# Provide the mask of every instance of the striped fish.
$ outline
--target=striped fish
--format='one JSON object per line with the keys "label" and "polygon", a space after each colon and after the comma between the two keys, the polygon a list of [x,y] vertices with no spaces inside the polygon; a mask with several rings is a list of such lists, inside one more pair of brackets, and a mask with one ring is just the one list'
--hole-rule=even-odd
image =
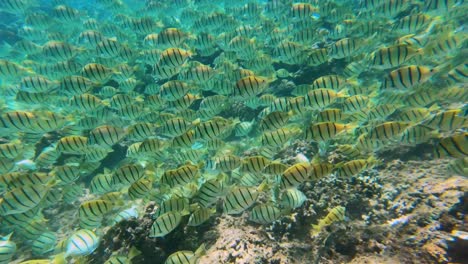
{"label": "striped fish", "polygon": [[[282,107],[283,103],[283,99],[284,100],[286,101],[286,107],[282,108],[280,108],[284,111],[289,110],[287,111],[291,110],[294,115],[299,114],[303,114],[307,113],[308,108],[304,107],[306,106],[305,96],[298,96],[296,97],[291,97],[293,98],[286,97],[281,100],[275,100],[272,105],[269,106],[272,107]],[[265,111],[265,114],[269,112],[270,111]],[[279,105],[276,103],[280,103]]]}
{"label": "striped fish", "polygon": [[181,78],[185,80],[190,81],[197,84],[203,84],[209,81],[216,73],[214,69],[207,65],[201,64],[197,64],[193,63],[196,65],[194,65],[182,73],[182,74]]}
{"label": "striped fish", "polygon": [[117,56],[120,53],[122,46],[119,42],[113,39],[109,38],[105,38],[95,46],[96,53],[100,56],[103,57],[109,58]]}
{"label": "striped fish", "polygon": [[103,125],[96,128],[92,130],[89,134],[89,143],[91,144],[95,144],[105,146],[112,146],[122,140],[126,135],[126,131],[123,129],[119,127],[107,125]]}
{"label": "striped fish", "polygon": [[306,19],[311,17],[314,13],[318,12],[318,8],[311,5],[312,4],[306,3],[294,3],[291,8],[290,13],[293,18],[300,19]]}
{"label": "striped fish", "polygon": [[426,51],[433,56],[437,56],[441,57],[455,52],[463,45],[463,41],[460,37],[459,35],[454,35],[450,34],[441,37],[437,37],[436,39],[429,42],[424,49],[424,50],[428,50]]}
{"label": "striped fish", "polygon": [[197,263],[199,262],[199,258],[204,254],[205,254],[206,249],[205,248],[205,244],[202,244],[195,252],[189,251],[178,251],[174,253],[173,253],[166,259],[165,264],[192,264]]}
{"label": "striped fish", "polygon": [[50,41],[46,43],[45,43],[42,48],[42,52],[47,58],[51,58],[58,61],[66,61],[74,57],[79,51],[79,49],[67,43],[58,41]]}
{"label": "striped fish", "polygon": [[153,182],[151,180],[143,178],[136,181],[137,182],[132,183],[128,189],[128,195],[129,195],[131,199],[135,200],[136,199],[143,198],[150,194],[152,187]]}
{"label": "striped fish", "polygon": [[23,77],[20,84],[20,89],[27,92],[36,93],[47,92],[56,87],[59,84],[46,78],[42,76],[36,75],[38,76],[31,76]]}
{"label": "striped fish", "polygon": [[367,109],[370,102],[370,98],[366,96],[360,95],[355,95],[345,99],[342,104],[343,113],[344,112],[348,114],[348,113],[352,113],[357,112],[361,110],[365,110]]}
{"label": "striped fish", "polygon": [[62,152],[60,153],[75,154],[85,154],[88,144],[88,138],[83,136],[79,136],[74,135],[70,136],[66,136],[61,138],[57,143],[56,147],[57,151]]}
{"label": "striped fish", "polygon": [[181,98],[182,97],[188,93],[191,89],[191,88],[186,82],[177,80],[172,80],[165,83],[160,87],[159,96],[163,99],[167,101],[174,101]]}
{"label": "striped fish", "polygon": [[281,176],[281,187],[285,188],[294,187],[295,187],[303,183],[309,179],[312,168],[310,164],[308,163],[298,163],[291,166],[286,170],[285,170]]}
{"label": "striped fish", "polygon": [[58,200],[59,201],[62,200],[63,195],[62,194],[62,190],[58,188],[52,188],[46,195],[39,205],[37,207],[43,208],[47,208],[52,206],[56,204]]}
{"label": "striped fish", "polygon": [[171,211],[166,213],[159,216],[153,223],[150,230],[149,235],[150,238],[157,237],[163,237],[173,231],[180,223],[182,219],[182,214],[179,212],[175,211]]}
{"label": "striped fish", "polygon": [[155,43],[155,45],[159,46],[163,46],[176,47],[183,43],[189,36],[190,35],[186,33],[177,28],[166,28],[158,34]]}
{"label": "striped fish", "polygon": [[157,209],[153,217],[157,218],[158,217],[168,212],[169,212],[173,211],[178,212],[184,215],[188,213],[190,209],[189,206],[189,200],[186,198],[173,198],[163,201]]}
{"label": "striped fish", "polygon": [[279,162],[271,162],[271,163],[264,167],[264,168],[262,171],[262,173],[270,175],[281,175],[288,167],[287,165]]}
{"label": "striped fish", "polygon": [[367,166],[370,165],[370,161],[363,159],[359,159],[357,160],[352,160],[339,165],[337,165],[337,175],[340,177],[350,177],[358,174],[369,167]]}
{"label": "striped fish", "polygon": [[130,260],[130,258],[126,256],[117,255],[113,255],[109,257],[104,264],[126,264],[131,263]]}
{"label": "striped fish", "polygon": [[62,183],[66,184],[71,183],[77,180],[80,176],[80,170],[78,166],[66,165],[64,165],[60,166],[55,166],[51,173],[57,177]]}
{"label": "striped fish", "polygon": [[230,154],[220,157],[216,158],[215,163],[216,169],[218,169],[223,172],[228,172],[233,170],[241,166],[242,162],[241,158],[237,156]]}
{"label": "striped fish", "polygon": [[111,97],[109,104],[110,102],[110,107],[117,110],[126,106],[130,105],[135,102],[134,101],[132,97],[130,95],[126,94],[117,94]]}
{"label": "striped fish", "polygon": [[201,98],[200,96],[201,95],[188,93],[182,97],[174,101],[168,102],[168,107],[169,109],[173,109],[177,111],[180,111],[185,110],[191,106],[195,101]]}
{"label": "striped fish", "polygon": [[393,18],[408,7],[410,3],[410,1],[406,0],[384,0],[380,5],[376,6],[373,10],[374,14],[377,14],[381,16]]}
{"label": "striped fish", "polygon": [[468,63],[464,63],[455,67],[448,72],[448,78],[450,82],[455,83],[466,83],[468,79]]}
{"label": "striped fish", "polygon": [[331,58],[340,59],[353,56],[361,49],[363,45],[363,41],[359,39],[353,38],[344,38],[337,41],[329,47],[329,55]]}
{"label": "striped fish", "polygon": [[292,112],[285,112],[275,111],[268,114],[260,120],[259,127],[261,131],[264,131],[278,129],[284,126],[288,121],[292,114]]}
{"label": "striped fish", "polygon": [[75,108],[81,111],[92,111],[101,109],[105,106],[102,100],[98,97],[94,95],[87,93],[82,94],[76,95],[71,98],[69,102],[71,107]]}
{"label": "striped fish", "polygon": [[81,32],[79,36],[78,37],[78,41],[80,44],[88,46],[89,48],[94,47],[100,42],[104,40],[105,38],[105,36],[101,33],[97,31],[93,30],[86,30],[82,32]]}
{"label": "striped fish", "polygon": [[468,128],[468,118],[463,116],[462,115],[461,110],[452,110],[444,111],[435,115],[431,118],[423,122],[422,124],[430,128],[446,132],[453,131],[457,129],[464,128]]}
{"label": "striped fish", "polygon": [[170,68],[176,68],[183,65],[187,59],[191,57],[192,53],[188,51],[178,48],[168,48],[161,53],[159,60],[157,64],[159,67]]}
{"label": "striped fish", "polygon": [[113,175],[109,173],[107,173],[102,174],[98,174],[92,178],[90,185],[91,192],[96,194],[100,194],[105,193],[112,191],[113,187]]}
{"label": "striped fish", "polygon": [[5,158],[0,158],[0,172],[1,174],[10,172],[15,166],[15,162],[13,160]]}
{"label": "striped fish", "polygon": [[189,129],[191,130],[188,130],[182,134],[173,138],[171,146],[173,147],[190,148],[195,142],[195,132],[193,129]]}
{"label": "striped fish", "polygon": [[46,195],[50,188],[48,187],[46,188],[42,185],[33,184],[35,185],[25,185],[11,190],[5,193],[0,201],[0,214],[5,215],[21,213],[28,211],[37,206]]}
{"label": "striped fish", "polygon": [[15,131],[29,132],[33,133],[37,132],[37,117],[32,112],[20,111],[13,111],[2,114],[0,121],[0,126],[3,127],[8,128]]}
{"label": "striped fish", "polygon": [[239,96],[243,98],[246,98],[255,96],[262,92],[268,87],[268,80],[262,77],[252,76],[247,76],[237,81],[235,86],[234,93],[232,93],[236,96]]}
{"label": "striped fish", "polygon": [[401,139],[400,139],[402,143],[411,145],[426,142],[432,138],[436,138],[438,135],[437,131],[434,130],[424,125],[418,125],[414,126],[411,126],[405,129],[404,131],[401,135]]}
{"label": "striped fish", "polygon": [[47,92],[35,93],[22,91],[18,91],[15,98],[17,102],[20,102],[25,104],[38,105],[47,100],[47,98],[51,98],[51,95]]}
{"label": "striped fish", "polygon": [[172,187],[179,185],[184,185],[190,182],[195,179],[199,176],[199,168],[196,166],[188,164],[180,167],[172,171],[170,175],[169,181],[169,185]]}
{"label": "striped fish", "polygon": [[33,71],[23,67],[18,64],[15,63],[7,60],[0,59],[0,77],[7,79],[13,79],[23,76],[21,75],[26,75],[30,73],[34,73]]}
{"label": "striped fish", "polygon": [[311,87],[313,90],[320,89],[329,89],[333,90],[338,91],[342,90],[347,83],[348,83],[346,79],[342,76],[338,75],[326,75],[320,77],[316,79],[312,82]]}
{"label": "striped fish", "polygon": [[196,199],[199,204],[204,207],[207,208],[214,203],[223,195],[224,191],[224,184],[222,180],[216,179],[211,179],[202,184],[196,196]]}
{"label": "striped fish", "polygon": [[251,157],[247,157],[243,159],[242,164],[240,170],[242,172],[258,173],[262,171],[271,161],[268,159],[262,156],[253,156]]}
{"label": "striped fish", "polygon": [[89,216],[87,217],[80,217],[79,220],[79,225],[81,228],[90,230],[98,228],[102,226],[102,224],[104,217],[102,216]]}
{"label": "striped fish", "polygon": [[[368,113],[368,120],[385,120],[385,119],[399,108],[397,105],[389,104],[383,104],[373,107]],[[402,120],[401,120],[399,121],[404,121]]]}
{"label": "striped fish", "polygon": [[34,240],[40,236],[47,228],[48,226],[45,220],[46,219],[37,219],[30,221],[27,225],[23,226],[19,229],[18,229],[16,234],[27,240]]}
{"label": "striped fish", "polygon": [[345,207],[339,206],[330,210],[330,211],[324,218],[320,219],[317,225],[312,225],[313,230],[312,231],[312,235],[314,235],[322,230],[323,228],[332,224],[339,221],[343,221],[345,218]]}
{"label": "striped fish", "polygon": [[52,175],[46,173],[40,172],[34,172],[30,173],[23,173],[17,174],[8,182],[7,183],[9,189],[12,189],[27,185],[42,185],[46,184],[52,180]]}
{"label": "striped fish", "polygon": [[318,180],[331,174],[333,169],[333,165],[329,163],[317,163],[311,165],[310,179],[313,180]]}
{"label": "striped fish", "polygon": [[176,117],[168,120],[162,124],[159,130],[161,134],[171,137],[174,137],[179,136],[186,132],[186,131],[192,127],[192,123],[182,118],[178,117]]}
{"label": "striped fish", "polygon": [[464,177],[468,176],[468,157],[464,157],[466,158],[461,158],[454,160],[449,163],[449,169],[453,172],[459,175],[466,176]]}
{"label": "striped fish", "polygon": [[33,241],[32,246],[32,251],[34,255],[42,255],[51,251],[54,249],[57,241],[57,237],[55,233],[53,232],[44,232],[37,238]]}
{"label": "striped fish", "polygon": [[94,87],[94,83],[90,80],[87,78],[80,76],[65,76],[60,82],[59,87],[60,85],[60,90],[68,95],[72,96],[81,94],[85,93],[89,91]]}
{"label": "striped fish", "polygon": [[127,164],[129,165],[124,165],[120,167],[114,172],[113,177],[113,184],[131,184],[144,177],[145,171],[143,167],[139,165],[133,164]]}
{"label": "striped fish", "polygon": [[0,238],[0,263],[10,263],[10,261],[12,257],[16,251],[17,247],[15,242],[11,241],[10,242],[10,238],[12,234],[12,233],[8,235]]}
{"label": "striped fish", "polygon": [[90,162],[98,162],[104,159],[109,153],[113,152],[113,149],[108,147],[104,147],[96,145],[91,145],[90,147],[89,145],[85,154],[85,161]]}
{"label": "striped fish", "polygon": [[343,121],[344,117],[344,115],[341,110],[342,109],[333,108],[329,108],[331,109],[326,109],[322,111],[317,114],[317,122],[338,122]]}
{"label": "striped fish", "polygon": [[233,187],[223,200],[224,201],[223,206],[224,213],[229,214],[239,214],[246,210],[255,203],[258,197],[259,193],[255,189],[247,187]]}
{"label": "striped fish", "polygon": [[261,141],[262,145],[264,145],[272,147],[281,147],[287,142],[290,140],[294,139],[295,137],[301,133],[301,131],[299,128],[289,127],[287,128],[282,128],[271,131],[264,132],[261,137]]}
{"label": "striped fish", "polygon": [[99,83],[104,83],[110,79],[114,72],[112,69],[108,68],[101,64],[95,63],[90,63],[86,65],[85,65],[82,70],[81,72],[82,76],[89,79],[94,82]]}
{"label": "striped fish", "polygon": [[2,216],[3,222],[10,226],[14,226],[18,227],[27,225],[30,222],[39,218],[40,216],[39,211],[42,209],[38,206],[34,207],[34,208],[23,213],[12,214],[8,215]]}
{"label": "striped fish", "polygon": [[227,129],[228,125],[228,121],[223,119],[212,119],[212,120],[205,122],[200,123],[195,129],[196,137],[196,138],[208,140],[213,139],[219,136]]}
{"label": "striped fish", "polygon": [[88,201],[81,203],[80,207],[79,208],[79,216],[80,218],[97,217],[101,217],[110,212],[113,208],[113,207],[112,203],[104,200],[98,199],[100,200],[94,200]]}
{"label": "striped fish", "polygon": [[337,100],[340,98],[348,97],[347,96],[344,92],[335,92],[334,90],[325,88],[319,88],[321,89],[316,89],[308,92],[304,100],[304,106],[306,106],[313,109],[320,110],[324,109],[328,106],[332,104]]}
{"label": "striped fish", "polygon": [[313,123],[306,129],[305,134],[305,139],[309,141],[311,140],[318,141],[326,141],[332,139],[345,132],[355,127],[354,125],[348,124],[343,124],[332,122],[322,122],[318,123]]}
{"label": "striped fish", "polygon": [[74,202],[77,198],[84,195],[84,190],[83,185],[71,184],[64,186],[62,193],[63,193],[63,199],[66,203],[70,204]]}
{"label": "striped fish", "polygon": [[413,14],[415,15],[411,15],[403,17],[396,22],[392,30],[405,34],[415,33],[423,29],[423,28],[428,26],[428,25],[431,21],[432,20],[430,16],[426,14]]}
{"label": "striped fish", "polygon": [[382,89],[389,89],[393,88],[398,89],[408,89],[425,82],[428,81],[431,76],[436,72],[435,69],[423,66],[413,65],[405,66],[392,71],[387,75],[383,81],[382,85]]}
{"label": "striped fish", "polygon": [[189,220],[187,224],[189,226],[198,226],[202,224],[207,221],[210,217],[216,213],[216,208],[205,208],[201,207],[190,215]]}
{"label": "striped fish", "polygon": [[391,122],[386,122],[378,125],[372,128],[369,132],[369,139],[374,140],[387,141],[392,139],[404,132],[404,131],[409,125],[409,123],[399,122],[389,121]]}
{"label": "striped fish", "polygon": [[35,160],[36,166],[41,167],[46,167],[56,162],[60,155],[60,151],[59,151],[55,148],[48,147],[50,148],[45,148],[36,158]]}
{"label": "striped fish", "polygon": [[65,255],[68,256],[85,256],[90,254],[98,247],[99,243],[99,238],[94,232],[85,229],[81,229],[72,234],[68,239],[66,244],[66,248]]}
{"label": "striped fish", "polygon": [[259,204],[252,208],[250,215],[249,220],[260,224],[268,224],[273,222],[279,219],[282,215],[281,210],[277,207],[271,204]]}
{"label": "striped fish", "polygon": [[304,193],[295,188],[287,188],[281,195],[280,205],[283,207],[288,208],[294,209],[300,207],[305,202],[307,198],[304,194]]}
{"label": "striped fish", "polygon": [[13,159],[20,155],[21,153],[24,149],[24,145],[19,141],[13,141],[13,142],[2,144],[0,144],[0,157],[11,159]]}
{"label": "striped fish", "polygon": [[359,150],[354,146],[350,144],[344,144],[339,146],[338,146],[336,150],[338,154],[339,154],[346,157],[352,158],[356,158],[360,156],[361,154]]}
{"label": "striped fish", "polygon": [[436,144],[434,153],[436,158],[444,158],[448,157],[463,158],[468,156],[468,132],[464,132],[447,137],[443,138]]}
{"label": "striped fish", "polygon": [[329,57],[329,50],[326,48],[322,48],[318,49],[313,49],[310,53],[307,60],[307,65],[312,66],[317,66],[322,64],[328,61]]}

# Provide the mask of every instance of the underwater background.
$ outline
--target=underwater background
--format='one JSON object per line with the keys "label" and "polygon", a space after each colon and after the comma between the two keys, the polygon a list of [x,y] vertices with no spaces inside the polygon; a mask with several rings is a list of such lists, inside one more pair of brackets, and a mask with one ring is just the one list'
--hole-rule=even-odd
{"label": "underwater background", "polygon": [[9,263],[153,263],[183,264],[212,263],[467,263],[468,234],[467,221],[468,160],[467,17],[468,5],[462,0],[314,0],[306,1],[278,0],[259,1],[187,0],[141,1],[101,0],[79,1],[0,0],[0,264]]}

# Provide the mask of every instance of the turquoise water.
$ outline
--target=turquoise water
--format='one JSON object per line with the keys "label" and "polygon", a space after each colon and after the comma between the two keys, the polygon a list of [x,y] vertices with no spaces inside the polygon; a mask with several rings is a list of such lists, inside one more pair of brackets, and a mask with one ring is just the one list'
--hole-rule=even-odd
{"label": "turquoise water", "polygon": [[[184,229],[206,232],[215,228],[217,221],[231,215],[245,220],[246,225],[267,227],[280,225],[310,205],[310,189],[328,181],[353,181],[380,171],[392,159],[410,159],[397,151],[410,148],[414,159],[447,159],[449,173],[467,176],[467,81],[465,13],[468,7],[464,1],[377,0],[373,1],[191,1],[121,1],[117,0],[67,1],[1,0],[0,5],[0,234],[5,237],[0,243],[0,263],[40,260],[46,263],[192,263],[211,251],[202,239]],[[311,237],[328,232],[327,228],[341,222],[357,220],[347,209],[348,201],[330,201],[327,208],[318,208],[312,222],[298,219]],[[188,247],[184,240],[196,241]],[[118,230],[133,230],[122,235]]]}

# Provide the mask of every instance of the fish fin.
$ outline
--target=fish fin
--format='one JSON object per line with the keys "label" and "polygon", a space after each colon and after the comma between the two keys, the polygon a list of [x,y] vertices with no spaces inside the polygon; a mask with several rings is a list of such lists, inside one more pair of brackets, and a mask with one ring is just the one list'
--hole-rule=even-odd
{"label": "fish fin", "polygon": [[[3,241],[9,241],[11,237],[13,234],[13,232],[12,232],[7,235],[3,237],[0,237],[0,240]],[[3,199],[2,197],[0,200],[0,204]]]}
{"label": "fish fin", "polygon": [[373,167],[377,165],[380,165],[382,162],[375,157],[376,156],[373,155],[369,156],[367,160],[367,164],[366,167],[369,168]]}
{"label": "fish fin", "polygon": [[141,255],[142,252],[138,250],[135,246],[132,246],[130,249],[129,253],[128,254],[128,259],[130,260],[137,256]]}
{"label": "fish fin", "polygon": [[61,253],[56,255],[53,257],[52,263],[55,264],[67,264],[66,257],[65,253]]}
{"label": "fish fin", "polygon": [[312,224],[312,229],[310,231],[310,235],[313,236],[317,236],[320,232],[322,228],[322,226],[319,222],[319,224],[315,225]]}
{"label": "fish fin", "polygon": [[346,162],[342,161],[334,165],[335,169],[337,169],[341,168],[344,164]]}
{"label": "fish fin", "polygon": [[183,209],[185,210],[180,211],[181,216],[189,215],[191,213],[189,212],[191,211],[187,210]]}
{"label": "fish fin", "polygon": [[190,212],[196,211],[196,210],[200,209],[200,205],[197,203],[192,203],[194,204],[190,204],[189,207]]}
{"label": "fish fin", "polygon": [[105,99],[101,100],[102,104],[105,106],[110,107],[110,99]]}
{"label": "fish fin", "polygon": [[205,254],[206,252],[206,247],[204,242],[203,244],[201,244],[195,252],[194,254],[199,257]]}
{"label": "fish fin", "polygon": [[337,93],[337,96],[343,98],[348,97],[350,96],[348,90],[349,89],[344,89],[340,91]]}
{"label": "fish fin", "polygon": [[258,191],[261,192],[265,192],[271,189],[270,183],[269,185],[267,181],[268,180],[264,180],[257,188]]}

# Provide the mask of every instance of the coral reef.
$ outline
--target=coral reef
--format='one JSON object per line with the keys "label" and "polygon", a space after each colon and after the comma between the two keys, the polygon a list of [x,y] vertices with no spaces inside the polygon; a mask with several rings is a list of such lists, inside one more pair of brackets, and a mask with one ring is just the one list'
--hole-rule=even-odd
{"label": "coral reef", "polygon": [[[152,221],[148,212],[142,219],[123,222],[110,229],[103,242],[91,259],[93,263],[99,263],[97,256],[103,256],[122,247],[136,246],[143,254],[135,259],[135,263],[163,263],[165,257],[178,250],[194,250],[202,243],[206,243],[208,249],[205,255],[200,259],[200,263],[396,263],[437,263],[462,262],[467,256],[463,249],[467,242],[464,223],[465,219],[468,182],[466,178],[448,173],[445,160],[425,161],[406,161],[394,160],[378,170],[369,170],[354,178],[340,179],[331,176],[314,183],[309,183],[302,187],[308,199],[305,204],[291,214],[270,225],[259,225],[248,221],[248,213],[235,216],[218,214],[207,223],[197,228],[181,226],[163,239],[154,239],[146,238]],[[315,236],[310,235],[311,224],[315,224],[332,208],[338,204],[346,207],[346,221],[331,225]],[[152,211],[152,206],[148,206],[147,212]]]}

